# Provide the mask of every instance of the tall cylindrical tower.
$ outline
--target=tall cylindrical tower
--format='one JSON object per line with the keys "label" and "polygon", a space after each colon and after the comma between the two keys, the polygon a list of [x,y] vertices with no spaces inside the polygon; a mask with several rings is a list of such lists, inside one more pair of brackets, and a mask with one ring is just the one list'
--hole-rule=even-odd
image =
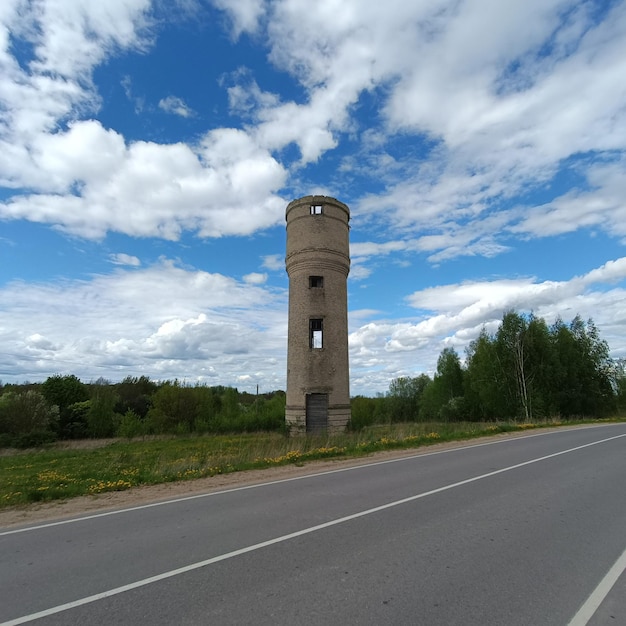
{"label": "tall cylindrical tower", "polygon": [[289,278],[289,297],[286,422],[292,433],[336,431],[345,429],[350,417],[347,305],[347,278],[350,268],[349,245],[349,207],[334,198],[323,196],[307,196],[291,202],[286,209],[287,250],[286,267]]}

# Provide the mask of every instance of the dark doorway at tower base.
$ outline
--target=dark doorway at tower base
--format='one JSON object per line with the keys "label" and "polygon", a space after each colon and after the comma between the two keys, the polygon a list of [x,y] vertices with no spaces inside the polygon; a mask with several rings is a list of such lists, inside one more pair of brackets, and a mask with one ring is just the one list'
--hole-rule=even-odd
{"label": "dark doorway at tower base", "polygon": [[306,395],[306,433],[311,434],[326,433],[328,426],[328,394],[320,393],[312,393]]}

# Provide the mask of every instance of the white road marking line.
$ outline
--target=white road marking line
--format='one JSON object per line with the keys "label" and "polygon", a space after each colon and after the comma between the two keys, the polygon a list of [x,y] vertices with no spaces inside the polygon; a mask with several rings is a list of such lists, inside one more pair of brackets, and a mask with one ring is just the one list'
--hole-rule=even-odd
{"label": "white road marking line", "polygon": [[585,626],[595,613],[619,578],[626,570],[626,549],[624,551],[607,573],[576,614],[573,619],[569,622],[569,626]]}
{"label": "white road marking line", "polygon": [[[330,470],[283,479],[252,484],[208,493],[204,493],[167,500],[88,515],[31,526],[13,529],[0,532],[0,536],[15,534],[69,524],[161,506],[197,499],[217,496],[234,492],[252,489],[321,476],[387,464],[406,461],[418,458],[444,454],[475,448],[511,442],[530,438],[555,434],[564,430],[534,433],[508,439],[504,439],[476,444],[471,444],[461,447],[424,453],[419,453],[409,456]],[[583,428],[603,428],[618,424],[608,424],[600,426],[589,426]]]}
{"label": "white road marking line", "polygon": [[449,490],[526,466],[620,438],[626,437],[626,433],[533,459],[428,491],[333,520],[220,555],[109,590],[41,611],[3,622],[0,626],[16,626],[91,603],[195,570],[266,547],[280,543],[350,521]]}

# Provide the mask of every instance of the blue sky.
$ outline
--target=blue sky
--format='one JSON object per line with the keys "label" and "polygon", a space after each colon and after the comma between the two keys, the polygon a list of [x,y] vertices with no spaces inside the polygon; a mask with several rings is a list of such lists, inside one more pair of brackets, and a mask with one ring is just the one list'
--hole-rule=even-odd
{"label": "blue sky", "polygon": [[626,2],[605,0],[389,0],[384,4],[350,0],[157,0],[106,0],[4,0],[0,8],[0,379],[4,382],[40,381],[54,374],[74,374],[85,381],[143,375],[264,391],[286,388],[287,280],[284,265],[286,204],[308,194],[332,195],[350,206],[352,270],[348,279],[351,394],[384,393],[394,377],[433,373],[441,349],[453,346],[461,355],[483,327],[494,332],[506,309],[533,313],[548,320],[592,317],[616,359],[626,355]]}

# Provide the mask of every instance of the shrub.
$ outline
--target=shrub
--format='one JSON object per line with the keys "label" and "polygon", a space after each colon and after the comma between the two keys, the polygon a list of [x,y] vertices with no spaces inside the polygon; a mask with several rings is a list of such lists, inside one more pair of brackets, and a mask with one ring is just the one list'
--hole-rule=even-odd
{"label": "shrub", "polygon": [[107,384],[97,384],[92,386],[92,395],[89,407],[86,416],[89,437],[100,438],[113,436],[116,433],[118,416],[114,411],[118,398],[113,387]]}
{"label": "shrub", "polygon": [[148,434],[148,423],[140,418],[134,411],[129,410],[121,417],[117,432],[117,436],[130,439]]}
{"label": "shrub", "polygon": [[14,445],[18,447],[30,447],[30,445],[37,445],[37,441],[47,442],[55,439],[54,432],[58,422],[59,414],[57,407],[50,407],[41,393],[33,390],[19,393],[8,392],[0,396],[0,433],[4,434],[3,441],[4,445]]}
{"label": "shrub", "polygon": [[352,431],[357,431],[374,424],[376,419],[377,404],[380,404],[380,399],[374,398],[369,398],[361,396],[355,396],[351,402],[351,417],[349,427]]}
{"label": "shrub", "polygon": [[41,392],[50,406],[57,405],[59,412],[58,433],[64,438],[77,438],[86,436],[86,419],[83,415],[79,420],[75,412],[70,409],[75,405],[89,400],[89,393],[86,385],[81,382],[76,376],[72,375],[63,376],[55,375],[48,378],[41,386]]}
{"label": "shrub", "polygon": [[49,431],[33,431],[33,432],[21,434],[14,437],[11,443],[11,447],[22,449],[38,447],[54,442],[57,438],[56,433]]}
{"label": "shrub", "polygon": [[189,432],[193,430],[199,410],[198,398],[194,387],[187,387],[176,380],[163,384],[153,396],[153,404],[147,415],[157,432],[172,433]]}

